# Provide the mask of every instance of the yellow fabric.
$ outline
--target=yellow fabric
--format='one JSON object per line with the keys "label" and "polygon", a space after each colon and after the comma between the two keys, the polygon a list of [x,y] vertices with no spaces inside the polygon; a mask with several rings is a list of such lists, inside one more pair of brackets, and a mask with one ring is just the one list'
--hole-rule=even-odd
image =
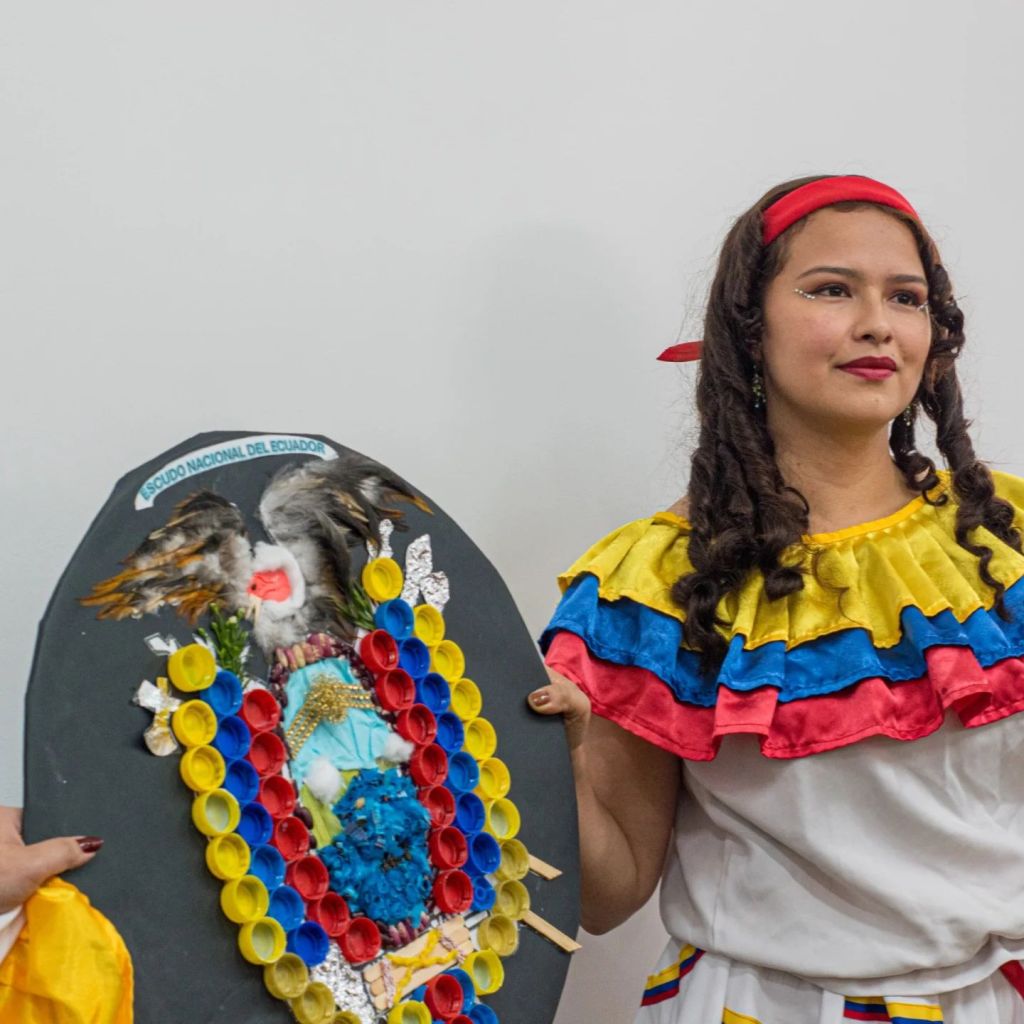
{"label": "yellow fabric", "polygon": [[54,878],[31,897],[25,905],[26,923],[6,958],[0,964],[0,1021],[22,1024],[132,1024],[133,973],[130,956],[118,932],[75,886]]}
{"label": "yellow fabric", "polygon": [[[820,549],[817,576],[836,587],[849,587],[844,595],[821,584],[811,572],[804,577],[804,590],[772,602],[765,596],[761,573],[752,572],[740,589],[722,598],[717,610],[729,625],[718,630],[726,640],[741,634],[746,649],[774,641],[785,641],[788,649],[823,635],[857,627],[870,631],[874,647],[891,647],[900,640],[899,616],[903,608],[913,605],[929,617],[949,608],[961,623],[974,611],[994,606],[994,593],[978,576],[979,559],[957,543],[954,530],[957,504],[950,485],[950,471],[938,470],[940,482],[929,494],[933,499],[945,491],[951,500],[936,508],[919,496],[893,515],[838,531],[804,536],[806,551]],[[677,578],[694,570],[688,558],[687,520],[669,513],[660,513],[622,526],[597,543],[558,578],[563,592],[579,574],[591,573],[598,579],[600,596],[609,602],[625,597],[683,621],[686,613],[671,601],[670,590]],[[1007,587],[1024,577],[1024,557],[982,526],[972,532],[970,540],[993,550],[988,572]],[[1014,505],[1014,524],[1024,533],[1024,478],[992,470],[997,495]]]}

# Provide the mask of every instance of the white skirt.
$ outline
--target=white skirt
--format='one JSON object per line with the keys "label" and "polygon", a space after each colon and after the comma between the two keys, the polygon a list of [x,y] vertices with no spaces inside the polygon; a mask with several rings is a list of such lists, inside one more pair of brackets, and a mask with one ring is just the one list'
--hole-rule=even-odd
{"label": "white skirt", "polygon": [[848,1024],[852,1022],[874,1022],[948,1024],[1024,1024],[1024,967],[1018,960],[1005,965],[989,977],[961,989],[926,997],[885,994],[850,997],[821,989],[807,981],[782,972],[744,965],[672,940],[660,959],[654,973],[648,978],[636,1024]]}

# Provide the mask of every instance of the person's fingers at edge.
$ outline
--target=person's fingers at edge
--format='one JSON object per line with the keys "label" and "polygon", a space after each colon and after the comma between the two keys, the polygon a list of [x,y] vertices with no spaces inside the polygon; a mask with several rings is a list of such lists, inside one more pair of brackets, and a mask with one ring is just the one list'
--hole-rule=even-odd
{"label": "person's fingers at edge", "polygon": [[60,837],[42,841],[25,847],[25,853],[29,856],[33,874],[40,883],[53,876],[80,867],[92,859],[102,845],[102,841],[96,837]]}
{"label": "person's fingers at edge", "polygon": [[21,807],[0,806],[0,840],[15,841],[20,841],[22,830],[22,811]]}

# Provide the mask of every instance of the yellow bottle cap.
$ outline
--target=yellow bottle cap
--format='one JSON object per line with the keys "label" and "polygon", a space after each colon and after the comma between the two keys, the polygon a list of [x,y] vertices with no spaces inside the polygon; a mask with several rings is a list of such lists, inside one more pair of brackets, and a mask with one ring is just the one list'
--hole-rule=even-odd
{"label": "yellow bottle cap", "polygon": [[459,679],[464,675],[466,664],[464,653],[454,641],[448,640],[442,640],[431,650],[431,669],[437,672],[447,681],[451,683]]}
{"label": "yellow bottle cap", "polygon": [[530,909],[530,894],[526,887],[521,881],[513,880],[507,880],[500,883],[496,891],[496,898],[494,908],[497,913],[504,915],[515,921],[521,920]]}
{"label": "yellow bottle cap", "polygon": [[363,586],[367,593],[373,600],[381,602],[399,597],[403,587],[403,574],[401,569],[393,559],[385,557],[370,560],[364,567],[362,573],[362,580]]}
{"label": "yellow bottle cap", "polygon": [[527,848],[520,840],[513,838],[500,841],[501,861],[495,875],[497,881],[520,880],[525,877],[529,870],[529,856]]}
{"label": "yellow bottle cap", "polygon": [[426,1005],[421,1001],[407,1000],[393,1007],[387,1016],[387,1024],[431,1024],[432,1016]]}
{"label": "yellow bottle cap", "polygon": [[276,998],[283,1000],[291,1000],[299,998],[306,990],[309,980],[309,971],[303,960],[295,954],[286,952],[275,962],[264,967],[263,975],[265,987]]}
{"label": "yellow bottle cap", "polygon": [[480,764],[480,776],[476,792],[486,803],[506,796],[510,790],[511,784],[510,772],[506,764],[495,756],[483,760]]}
{"label": "yellow bottle cap", "polygon": [[179,741],[186,747],[194,747],[211,743],[217,733],[217,722],[216,715],[211,706],[202,700],[195,699],[182,703],[174,712],[172,718],[172,730]]}
{"label": "yellow bottle cap", "polygon": [[[480,922],[477,933],[477,938],[482,951],[491,951],[501,957],[510,956],[516,952],[519,942],[519,932],[516,923],[510,918],[504,915],[493,913]],[[470,969],[464,964],[465,969]]]}
{"label": "yellow bottle cap", "polygon": [[451,683],[451,708],[463,722],[467,722],[479,716],[483,706],[482,695],[476,683],[467,678],[461,678]]}
{"label": "yellow bottle cap", "polygon": [[197,642],[180,648],[168,657],[168,672],[174,685],[180,690],[187,692],[196,692],[207,688],[213,683],[217,670],[215,658],[209,649]]}
{"label": "yellow bottle cap", "polygon": [[179,763],[179,772],[186,785],[193,791],[198,793],[220,788],[224,782],[226,771],[225,761],[219,751],[212,747],[203,745],[190,748],[183,754]]}
{"label": "yellow bottle cap", "polygon": [[444,638],[445,630],[445,621],[440,611],[431,605],[425,604],[413,608],[413,632],[421,641],[429,647],[437,646]]}
{"label": "yellow bottle cap", "polygon": [[[472,978],[475,990],[478,995],[487,995],[496,992],[503,985],[505,973],[503,965],[497,954],[491,949],[485,949],[480,951],[475,951],[467,956],[463,964],[463,968]],[[490,919],[490,917],[481,922],[481,928]]]}
{"label": "yellow bottle cap", "polygon": [[489,721],[483,718],[477,717],[468,722],[465,727],[463,748],[477,761],[483,761],[493,756],[497,746],[497,738],[495,729]]}
{"label": "yellow bottle cap", "polygon": [[200,793],[192,803],[192,819],[195,827],[206,836],[218,836],[235,830],[240,818],[240,809],[236,798],[228,791],[221,789],[216,789]]}
{"label": "yellow bottle cap", "polygon": [[485,804],[486,812],[486,819],[485,830],[489,832],[499,841],[513,838],[519,831],[521,824],[521,816],[515,804],[507,798],[502,798]]}
{"label": "yellow bottle cap", "polygon": [[247,843],[237,834],[233,832],[213,837],[208,844],[206,850],[206,863],[211,873],[220,880],[226,881],[240,878],[246,874],[250,866],[251,852]]}
{"label": "yellow bottle cap", "polygon": [[324,982],[314,981],[309,983],[303,993],[290,1001],[291,1010],[299,1024],[333,1024],[336,1008],[334,995]]}
{"label": "yellow bottle cap", "polygon": [[257,921],[243,924],[239,932],[238,943],[243,956],[248,962],[259,965],[266,965],[275,962],[281,958],[285,951],[287,938],[284,930],[280,923],[273,918],[265,917]]}
{"label": "yellow bottle cap", "polygon": [[362,1018],[354,1012],[346,1010],[338,1010],[333,1020],[333,1024],[363,1024]]}
{"label": "yellow bottle cap", "polygon": [[221,909],[227,918],[235,923],[242,924],[257,921],[265,916],[269,907],[269,894],[263,882],[254,875],[247,875],[228,881],[222,888],[220,898]]}

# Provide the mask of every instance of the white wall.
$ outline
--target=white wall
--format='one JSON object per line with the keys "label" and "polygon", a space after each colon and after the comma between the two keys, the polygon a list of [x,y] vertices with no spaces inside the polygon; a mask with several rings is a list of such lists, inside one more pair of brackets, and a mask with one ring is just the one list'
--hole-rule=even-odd
{"label": "white wall", "polygon": [[[1024,470],[1014,442],[1019,357],[1020,105],[1024,68],[1018,59],[1024,8],[1011,0],[980,3],[863,1],[855,5],[575,0],[247,3],[43,2],[4,4],[0,51],[0,337],[4,353],[1,529],[6,540],[0,645],[0,803],[20,800],[21,702],[39,616],[62,568],[118,475],[195,432],[213,427],[322,432],[404,471],[463,525],[503,572],[532,631],[539,631],[556,598],[552,576],[608,528],[672,501],[685,488],[691,371],[655,363],[660,347],[693,333],[718,244],[731,220],[776,180],[819,171],[870,173],[906,191],[942,243],[970,321],[963,371],[980,452],[1003,469]],[[627,1021],[664,936],[652,909],[577,955],[557,1022]]]}

